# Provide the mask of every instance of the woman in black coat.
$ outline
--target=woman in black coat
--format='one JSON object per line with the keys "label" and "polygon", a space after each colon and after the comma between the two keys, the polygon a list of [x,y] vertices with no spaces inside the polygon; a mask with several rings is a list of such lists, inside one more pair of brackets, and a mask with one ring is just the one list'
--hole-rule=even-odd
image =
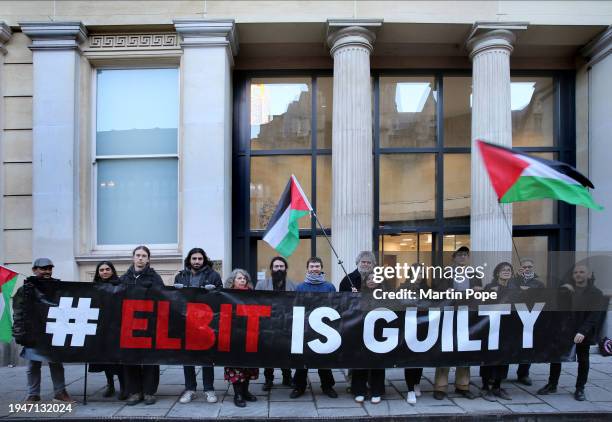
{"label": "woman in black coat", "polygon": [[[128,396],[127,405],[134,405],[143,400],[147,406],[156,403],[155,395],[159,384],[159,376],[160,374],[159,365],[124,365],[124,374]],[[125,274],[120,277],[120,281],[129,287],[162,288],[164,284],[160,276],[149,266],[150,256],[150,252],[147,247],[142,245],[135,248],[133,252],[133,263],[129,268]]]}
{"label": "woman in black coat", "polygon": [[[104,372],[107,380],[107,384],[102,396],[106,398],[113,396],[115,392],[114,381],[114,375],[117,375],[119,382],[120,390],[118,396],[118,400],[124,400],[128,397],[125,388],[123,369],[122,365],[116,364],[91,364],[89,367],[89,372]],[[117,286],[120,282],[117,272],[112,262],[108,261],[102,261],[97,265],[93,281],[96,283],[110,283]]]}

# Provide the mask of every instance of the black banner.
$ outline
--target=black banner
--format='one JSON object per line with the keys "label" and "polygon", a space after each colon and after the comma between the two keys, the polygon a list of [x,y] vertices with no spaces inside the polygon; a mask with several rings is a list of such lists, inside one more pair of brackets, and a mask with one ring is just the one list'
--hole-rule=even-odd
{"label": "black banner", "polygon": [[558,311],[560,294],[552,289],[510,290],[496,300],[379,300],[357,293],[307,293],[224,290],[210,292],[203,289],[147,288],[103,283],[47,282],[36,285],[28,315],[35,351],[52,361],[74,362],[168,364],[213,364],[219,366],[345,368],[465,366],[488,364],[561,361],[573,358],[572,346],[574,334],[572,312]]}

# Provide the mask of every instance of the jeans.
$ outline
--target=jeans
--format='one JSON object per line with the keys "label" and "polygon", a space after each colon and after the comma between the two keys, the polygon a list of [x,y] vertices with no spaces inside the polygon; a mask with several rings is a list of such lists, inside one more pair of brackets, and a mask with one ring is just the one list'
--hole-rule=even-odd
{"label": "jeans", "polygon": [[405,381],[407,385],[409,391],[414,391],[414,386],[419,384],[422,377],[423,368],[405,368],[404,371]]}
{"label": "jeans", "polygon": [[[203,391],[214,391],[214,367],[210,366],[202,366]],[[195,366],[184,366],[185,390],[196,391],[197,389],[197,384],[195,370]]]}
{"label": "jeans", "polygon": [[356,397],[360,395],[365,396],[367,392],[367,383],[370,387],[371,395],[377,397],[384,395],[385,391],[385,369],[352,369],[351,390]]}
{"label": "jeans", "polygon": [[531,364],[519,364],[517,370],[517,378],[521,378],[528,377],[529,375],[530,368]]}
{"label": "jeans", "polygon": [[[274,379],[274,368],[265,368],[264,371],[264,376],[266,381],[273,381]],[[282,368],[281,370],[283,379],[287,378],[291,378],[291,369],[286,368]]]}
{"label": "jeans", "polygon": [[[28,360],[27,370],[26,370],[28,386],[28,395],[35,395],[40,396],[41,374],[41,368],[42,362],[36,361]],[[62,363],[48,362],[53,385],[54,393],[57,394],[65,390],[65,386],[64,369]]]}
{"label": "jeans", "polygon": [[156,393],[159,383],[160,370],[158,365],[124,365],[124,372],[127,391],[128,395],[137,394],[153,395]]}
{"label": "jeans", "polygon": [[[576,383],[576,389],[583,389],[588,379],[589,365],[589,359],[590,345],[585,343],[576,344],[576,352],[578,364]],[[550,366],[549,384],[557,386],[560,377],[561,369],[561,363],[551,363]]]}
{"label": "jeans", "polygon": [[[334,387],[335,383],[331,369],[318,369],[318,373],[321,381],[321,388],[324,389]],[[305,390],[307,383],[307,377],[308,369],[296,369],[293,380],[296,389],[301,390]]]}

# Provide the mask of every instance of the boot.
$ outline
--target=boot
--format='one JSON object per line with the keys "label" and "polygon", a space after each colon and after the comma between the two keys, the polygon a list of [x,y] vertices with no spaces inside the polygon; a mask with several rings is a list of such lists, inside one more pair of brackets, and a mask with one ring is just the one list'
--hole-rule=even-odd
{"label": "boot", "polygon": [[243,387],[242,383],[238,382],[236,382],[232,384],[234,391],[234,402],[235,406],[240,407],[242,408],[246,406],[246,403],[243,396]]}
{"label": "boot", "polygon": [[103,393],[103,397],[106,398],[112,397],[115,393],[115,389],[113,384],[107,384],[105,389]]}
{"label": "boot", "polygon": [[242,383],[243,389],[243,396],[246,401],[253,402],[257,401],[257,397],[253,395],[248,391],[249,385],[249,381],[247,380]]}

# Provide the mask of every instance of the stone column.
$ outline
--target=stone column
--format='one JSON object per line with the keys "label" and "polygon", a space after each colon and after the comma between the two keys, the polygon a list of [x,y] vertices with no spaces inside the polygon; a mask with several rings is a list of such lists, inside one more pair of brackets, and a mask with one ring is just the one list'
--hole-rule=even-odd
{"label": "stone column", "polygon": [[231,271],[231,170],[232,134],[232,75],[233,59],[238,49],[234,20],[175,20],[174,25],[181,38],[183,53],[181,63],[182,85],[182,139],[181,160],[182,182],[181,202],[182,206],[182,248],[185,256],[192,247],[202,247],[212,260],[221,260],[223,276],[228,276]]}
{"label": "stone column", "polygon": [[[7,51],[6,50],[5,45],[9,40],[12,33],[10,27],[4,22],[0,22],[0,264],[5,263],[4,246],[4,216],[5,212],[4,205],[4,156],[3,152],[4,146],[4,141],[3,137],[4,129],[4,89],[4,57]],[[0,358],[0,363],[5,360]]]}
{"label": "stone column", "polygon": [[74,258],[78,232],[78,213],[76,209],[79,203],[78,193],[79,79],[79,45],[86,39],[87,33],[81,22],[29,22],[20,24],[22,30],[32,41],[30,48],[33,52],[33,248],[33,257],[50,257],[55,265],[54,276],[67,280],[76,280],[78,276],[76,263]]}
{"label": "stone column", "polygon": [[526,28],[526,24],[476,23],[467,44],[473,64],[472,97],[472,139],[471,162],[471,213],[470,226],[471,246],[474,251],[501,252],[505,259],[510,259],[511,255],[503,252],[512,252],[512,238],[510,229],[512,225],[512,206],[506,203],[500,207],[475,141],[479,139],[508,147],[512,147],[510,57],[515,39],[513,30]]}
{"label": "stone column", "polygon": [[[353,271],[355,257],[361,250],[372,250],[373,224],[373,167],[372,144],[372,92],[370,70],[370,56],[375,38],[374,30],[381,26],[382,20],[355,20],[341,21],[329,20],[328,25],[328,41],[334,61],[333,92],[332,171],[332,241],[348,272]],[[325,264],[331,267],[331,281],[337,286],[344,275],[340,266],[335,262]]]}

